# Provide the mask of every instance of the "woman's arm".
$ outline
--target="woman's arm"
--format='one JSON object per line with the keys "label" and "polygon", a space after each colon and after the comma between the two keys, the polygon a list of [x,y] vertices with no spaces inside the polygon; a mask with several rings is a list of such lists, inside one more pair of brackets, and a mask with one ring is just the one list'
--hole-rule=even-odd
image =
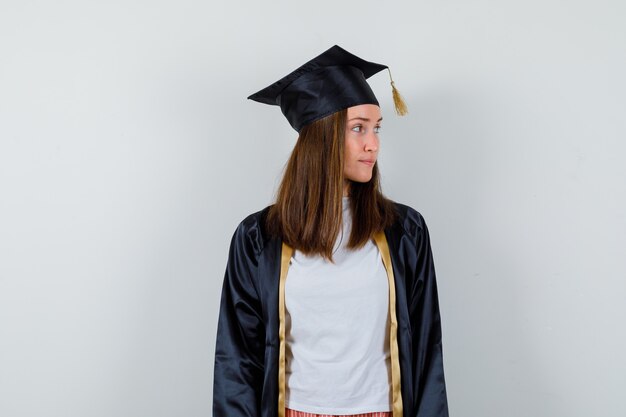
{"label": "woman's arm", "polygon": [[213,400],[213,417],[258,417],[260,413],[260,402],[264,371],[265,329],[261,312],[261,307],[255,282],[257,267],[257,258],[252,239],[243,221],[234,233],[231,243],[222,291],[217,334],[215,356]]}
{"label": "woman's arm", "polygon": [[416,383],[416,401],[417,417],[448,417],[448,409],[443,364],[441,323],[435,271],[427,226],[422,216],[418,214],[419,226],[416,240],[417,258],[416,274],[411,301],[410,310],[413,344],[416,349],[415,353],[419,371],[419,379]]}

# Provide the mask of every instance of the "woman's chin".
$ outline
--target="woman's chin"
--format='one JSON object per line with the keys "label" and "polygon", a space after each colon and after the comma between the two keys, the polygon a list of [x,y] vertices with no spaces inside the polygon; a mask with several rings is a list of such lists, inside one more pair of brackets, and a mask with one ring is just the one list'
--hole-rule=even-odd
{"label": "woman's chin", "polygon": [[348,178],[350,181],[358,183],[366,183],[370,181],[372,177],[372,175],[366,176],[368,175],[363,175],[365,176],[361,176],[350,178]]}

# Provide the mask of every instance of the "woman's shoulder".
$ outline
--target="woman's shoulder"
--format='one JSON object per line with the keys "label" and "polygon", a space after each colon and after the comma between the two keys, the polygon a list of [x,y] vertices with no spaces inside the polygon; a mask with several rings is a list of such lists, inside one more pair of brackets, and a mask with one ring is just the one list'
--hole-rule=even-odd
{"label": "woman's shoulder", "polygon": [[260,210],[252,213],[248,215],[239,223],[238,228],[263,228],[267,214],[271,206],[268,206]]}
{"label": "woman's shoulder", "polygon": [[412,236],[417,236],[427,230],[426,221],[419,211],[408,205],[394,201],[393,202],[396,212],[396,220],[395,224],[404,231]]}
{"label": "woman's shoulder", "polygon": [[250,214],[240,221],[233,235],[233,241],[241,245],[248,247],[258,255],[265,247],[269,238],[266,228],[266,220],[268,212],[271,206],[268,206],[263,209]]}

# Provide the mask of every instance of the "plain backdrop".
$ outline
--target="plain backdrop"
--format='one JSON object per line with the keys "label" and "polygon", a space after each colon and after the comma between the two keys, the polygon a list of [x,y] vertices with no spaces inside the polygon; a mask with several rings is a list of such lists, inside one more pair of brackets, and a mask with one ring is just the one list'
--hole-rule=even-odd
{"label": "plain backdrop", "polygon": [[211,416],[213,358],[220,289],[231,235],[243,217],[270,204],[296,136],[278,109],[245,99],[336,43],[367,60],[388,64],[411,113],[402,119],[393,114],[388,75],[384,71],[370,79],[384,114],[380,163],[385,194],[422,212],[429,226],[437,270],[443,323],[445,369],[452,417],[623,417],[626,413],[623,397],[626,386],[626,184],[626,49],[626,7],[622,1],[325,1],[55,1],[0,1],[0,417]]}

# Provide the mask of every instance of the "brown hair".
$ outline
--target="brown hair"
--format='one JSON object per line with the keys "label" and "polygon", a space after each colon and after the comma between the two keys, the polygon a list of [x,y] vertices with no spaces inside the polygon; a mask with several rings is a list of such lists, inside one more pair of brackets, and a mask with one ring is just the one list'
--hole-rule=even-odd
{"label": "brown hair", "polygon": [[[270,233],[279,237],[287,244],[308,255],[317,254],[331,261],[334,244],[342,225],[342,214],[344,147],[347,113],[345,109],[304,126],[300,132],[298,140],[287,163],[285,171],[277,193],[276,203],[270,207],[267,218],[267,228]],[[392,202],[383,196],[380,185],[377,162],[374,167],[371,180],[365,183],[350,182],[350,208],[352,215],[352,230],[347,246],[352,249],[360,248],[376,233],[391,225],[395,218],[395,210]]]}

